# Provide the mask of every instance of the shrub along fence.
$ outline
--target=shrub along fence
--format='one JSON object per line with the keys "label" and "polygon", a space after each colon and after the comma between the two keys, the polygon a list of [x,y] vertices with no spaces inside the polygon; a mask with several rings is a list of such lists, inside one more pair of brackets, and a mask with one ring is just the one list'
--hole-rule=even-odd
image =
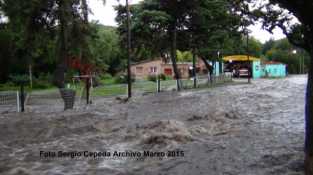
{"label": "shrub along fence", "polygon": [[[174,80],[158,80],[152,81],[142,80],[138,80],[132,83],[132,88],[134,95],[153,93],[168,91],[172,91],[177,90],[177,83],[179,83],[183,90],[184,89],[193,89],[194,87],[194,80],[192,79],[182,79],[178,81]],[[107,97],[122,96],[127,95],[127,84],[120,84],[116,85],[102,85],[94,88],[92,94],[93,96],[100,97]],[[228,75],[222,74],[218,76],[213,76],[210,78],[206,76],[200,76],[196,78],[196,82],[197,88],[202,88],[209,87],[233,81],[231,75]]]}
{"label": "shrub along fence", "polygon": [[[28,111],[39,112],[43,111],[48,112],[62,111],[64,108],[64,102],[60,94],[60,90],[56,88],[52,89],[37,91],[33,91],[28,94],[25,103]],[[169,91],[173,91],[177,90],[177,85],[178,81],[174,80],[158,80],[154,81],[140,80],[136,80],[132,85],[133,96],[137,96],[150,93],[155,93]],[[106,84],[91,88],[90,97],[92,101],[103,98],[126,97],[127,95],[127,84],[121,84],[105,85]],[[201,76],[197,77],[196,82],[197,88],[206,88],[225,83],[233,81],[231,75],[223,75],[218,76],[212,76],[212,78],[208,78],[207,76]],[[18,111],[20,107],[18,105],[19,103],[18,92],[14,92],[6,93],[2,92],[4,93],[0,93],[0,108],[9,111],[9,110],[4,108],[8,106],[11,110]],[[81,107],[89,107],[86,104],[86,88],[82,85],[81,85],[71,87],[75,92],[76,95],[74,99],[74,109],[84,109]],[[194,79],[183,79],[179,81],[182,90],[187,89],[194,89]]]}

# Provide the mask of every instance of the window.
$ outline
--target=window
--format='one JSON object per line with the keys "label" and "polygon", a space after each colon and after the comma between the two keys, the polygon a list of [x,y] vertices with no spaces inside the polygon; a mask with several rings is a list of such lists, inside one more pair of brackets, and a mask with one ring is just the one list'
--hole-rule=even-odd
{"label": "window", "polygon": [[166,75],[170,75],[171,77],[172,73],[172,69],[170,68],[166,68],[165,67],[164,72]]}
{"label": "window", "polygon": [[150,73],[156,73],[157,71],[157,67],[150,67]]}
{"label": "window", "polygon": [[142,73],[143,71],[143,67],[136,67],[136,73]]}

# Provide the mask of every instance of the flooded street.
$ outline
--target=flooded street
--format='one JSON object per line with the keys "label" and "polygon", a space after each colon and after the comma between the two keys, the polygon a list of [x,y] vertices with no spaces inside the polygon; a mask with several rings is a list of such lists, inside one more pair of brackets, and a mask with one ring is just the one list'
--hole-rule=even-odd
{"label": "flooded street", "polygon": [[[44,105],[28,107],[37,111],[28,110],[25,114],[10,113],[6,114],[0,114],[0,174],[7,175],[56,175],[67,174],[72,175],[99,174],[127,175],[131,174],[168,175],[260,175],[303,175],[304,113],[304,99],[307,77],[302,75],[293,76],[283,79],[265,79],[253,80],[251,84],[238,82],[228,86],[179,92],[167,92],[136,97],[128,102],[116,99],[96,99],[94,104],[87,109],[77,109],[72,111],[60,112],[63,104],[59,104],[59,112],[49,109],[50,105]],[[61,150],[65,154],[61,157],[57,157]]]}

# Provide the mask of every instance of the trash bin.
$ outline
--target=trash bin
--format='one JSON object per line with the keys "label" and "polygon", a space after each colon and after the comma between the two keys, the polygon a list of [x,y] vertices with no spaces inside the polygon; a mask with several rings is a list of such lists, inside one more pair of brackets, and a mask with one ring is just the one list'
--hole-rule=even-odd
{"label": "trash bin", "polygon": [[73,109],[75,101],[75,99],[76,91],[72,89],[60,89],[60,93],[62,98],[64,102],[64,110]]}

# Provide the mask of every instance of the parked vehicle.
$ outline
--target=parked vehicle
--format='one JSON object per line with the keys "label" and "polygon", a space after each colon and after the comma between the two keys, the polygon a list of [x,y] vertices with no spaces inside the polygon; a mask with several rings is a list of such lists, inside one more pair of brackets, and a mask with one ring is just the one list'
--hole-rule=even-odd
{"label": "parked vehicle", "polygon": [[239,68],[239,77],[248,77],[249,75],[249,70],[245,68],[241,68],[240,70]]}

